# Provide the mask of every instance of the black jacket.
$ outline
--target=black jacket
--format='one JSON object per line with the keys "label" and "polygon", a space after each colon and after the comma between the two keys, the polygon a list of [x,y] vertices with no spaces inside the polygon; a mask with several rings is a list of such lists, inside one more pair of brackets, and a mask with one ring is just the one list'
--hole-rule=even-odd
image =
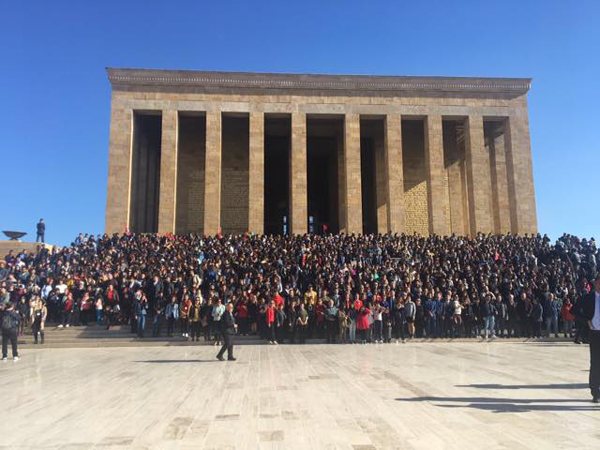
{"label": "black jacket", "polygon": [[229,311],[225,311],[222,316],[220,323],[221,321],[222,332],[224,333],[231,334],[235,334],[235,320],[233,316]]}
{"label": "black jacket", "polygon": [[593,289],[590,293],[582,297],[577,303],[573,309],[573,314],[578,318],[587,322],[588,321],[593,319],[595,312],[595,292]]}

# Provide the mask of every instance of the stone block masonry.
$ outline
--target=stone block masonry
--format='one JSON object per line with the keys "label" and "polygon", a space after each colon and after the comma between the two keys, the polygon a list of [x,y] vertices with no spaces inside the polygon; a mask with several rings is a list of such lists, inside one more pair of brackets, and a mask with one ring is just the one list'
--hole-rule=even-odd
{"label": "stone block masonry", "polygon": [[[108,234],[122,231],[171,233],[262,233],[266,229],[265,211],[270,211],[268,229],[297,234],[327,230],[360,233],[370,230],[440,235],[513,232],[519,234],[538,232],[527,107],[530,79],[270,74],[179,71],[135,69],[107,69],[112,88],[107,201],[105,230]],[[290,149],[268,149],[267,131],[272,138],[288,140]],[[161,136],[151,158],[145,156],[145,143],[153,136]],[[341,134],[327,135],[327,126],[319,123],[342,123]],[[315,137],[324,138],[332,148],[311,148]],[[363,121],[371,121],[368,139],[361,135]],[[161,116],[161,120],[135,121],[139,115]],[[278,174],[276,183],[265,183],[265,173]],[[265,123],[270,120],[291,125],[266,128]],[[311,167],[308,161],[319,161],[332,167]],[[264,196],[267,185],[281,194]],[[277,204],[265,203],[265,198],[277,198]],[[137,129],[136,123],[144,123],[144,129]],[[148,129],[156,124],[160,130]]]}

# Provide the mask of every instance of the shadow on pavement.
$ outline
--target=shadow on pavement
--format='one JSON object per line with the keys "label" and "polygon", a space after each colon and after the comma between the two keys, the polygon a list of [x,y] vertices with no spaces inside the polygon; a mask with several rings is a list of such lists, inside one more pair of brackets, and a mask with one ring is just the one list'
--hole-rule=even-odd
{"label": "shadow on pavement", "polygon": [[[514,413],[538,411],[562,411],[566,412],[571,411],[600,411],[600,406],[595,406],[590,404],[590,400],[578,399],[526,399],[504,398],[468,397],[441,397],[425,396],[427,397],[403,398],[397,398],[394,400],[405,402],[424,402],[441,403],[436,405],[445,408],[470,408],[489,411],[497,413]],[[567,405],[563,403],[576,403],[576,405]],[[447,402],[457,404],[443,404]]]}
{"label": "shadow on pavement", "polygon": [[514,385],[492,384],[476,384],[460,385],[456,385],[456,387],[467,388],[490,389],[495,389],[499,390],[506,389],[562,389],[568,390],[575,389],[588,389],[588,383],[565,383],[563,384],[524,384]]}

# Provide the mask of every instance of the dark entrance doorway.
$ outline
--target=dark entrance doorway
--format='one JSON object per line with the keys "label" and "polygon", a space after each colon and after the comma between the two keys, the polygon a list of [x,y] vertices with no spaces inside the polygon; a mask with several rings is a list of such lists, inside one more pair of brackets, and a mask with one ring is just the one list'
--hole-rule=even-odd
{"label": "dark entrance doorway", "polygon": [[155,115],[135,112],[134,117],[132,171],[130,217],[129,223],[131,231],[137,233],[156,233],[158,229],[158,212],[160,175],[162,118],[160,114]]}
{"label": "dark entrance doorway", "polygon": [[291,117],[265,116],[264,171],[264,234],[289,234],[289,164],[291,140]]}
{"label": "dark entrance doorway", "polygon": [[315,234],[334,233],[339,233],[339,197],[338,156],[343,150],[342,134],[343,130],[343,118],[322,118],[307,118],[307,162],[308,202],[308,231]]}

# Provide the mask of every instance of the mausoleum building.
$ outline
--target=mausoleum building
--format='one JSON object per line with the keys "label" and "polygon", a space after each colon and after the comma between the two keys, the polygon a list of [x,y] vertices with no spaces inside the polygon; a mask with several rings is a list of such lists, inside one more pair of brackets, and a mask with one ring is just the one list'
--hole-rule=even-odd
{"label": "mausoleum building", "polygon": [[478,233],[537,233],[527,100],[531,79],[282,74],[209,72],[108,68],[112,88],[108,186],[105,229],[108,234],[122,231],[170,233],[238,233],[301,234],[309,232],[454,234],[472,236]]}

